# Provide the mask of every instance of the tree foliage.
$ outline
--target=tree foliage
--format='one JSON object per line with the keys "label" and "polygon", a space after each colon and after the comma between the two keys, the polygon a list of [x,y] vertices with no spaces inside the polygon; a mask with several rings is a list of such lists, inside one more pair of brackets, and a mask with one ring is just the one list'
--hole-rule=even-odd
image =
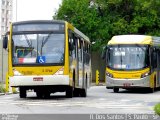
{"label": "tree foliage", "polygon": [[94,0],[95,4],[93,6],[89,6],[89,1],[91,0],[62,0],[62,4],[56,13],[53,17],[54,19],[58,19],[65,20],[71,23],[90,38],[92,42],[94,41],[97,43],[93,45],[93,50],[98,50],[102,46],[107,44],[108,40],[110,40],[112,36],[116,35],[125,34],[141,34],[159,36],[160,34],[160,1],[158,0]]}

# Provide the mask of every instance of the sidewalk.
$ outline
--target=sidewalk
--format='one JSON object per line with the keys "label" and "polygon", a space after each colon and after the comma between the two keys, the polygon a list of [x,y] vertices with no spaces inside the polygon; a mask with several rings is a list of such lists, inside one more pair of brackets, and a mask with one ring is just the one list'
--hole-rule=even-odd
{"label": "sidewalk", "polygon": [[3,89],[7,90],[6,89],[6,84],[2,84],[4,85],[0,85],[1,88],[0,89],[1,89],[0,94],[1,95],[6,95],[18,93],[18,88],[16,88],[16,92],[13,92],[12,87],[9,87],[9,91],[7,92],[3,92],[4,90]]}
{"label": "sidewalk", "polygon": [[[9,92],[1,92],[0,90],[0,95],[7,95],[11,94],[15,94],[17,93],[13,93],[12,88],[13,87],[9,87]],[[91,82],[91,86],[105,86],[105,83],[100,83],[97,85],[96,84],[94,81],[92,84]],[[18,88],[16,88],[16,92],[18,93]],[[6,88],[5,84],[3,84],[3,87]]]}

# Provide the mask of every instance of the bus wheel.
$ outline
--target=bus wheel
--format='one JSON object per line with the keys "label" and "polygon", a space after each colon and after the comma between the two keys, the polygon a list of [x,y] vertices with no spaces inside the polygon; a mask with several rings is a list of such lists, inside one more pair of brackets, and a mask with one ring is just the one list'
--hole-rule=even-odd
{"label": "bus wheel", "polygon": [[72,82],[74,90],[73,91],[73,96],[75,97],[79,97],[79,90],[80,89],[76,88],[75,77],[75,69],[73,72],[73,84]]}
{"label": "bus wheel", "polygon": [[149,92],[152,93],[154,93],[154,88],[149,88]]}
{"label": "bus wheel", "polygon": [[118,93],[119,92],[119,88],[113,88],[114,93]]}
{"label": "bus wheel", "polygon": [[70,86],[69,86],[66,91],[66,97],[68,98],[72,98],[73,96],[73,88]]}
{"label": "bus wheel", "polygon": [[74,88],[73,95],[75,97],[79,97],[79,89],[78,88]]}
{"label": "bus wheel", "polygon": [[84,88],[80,90],[80,96],[82,97],[86,97],[87,95],[86,88],[85,90]]}
{"label": "bus wheel", "polygon": [[81,89],[80,94],[81,97],[87,97],[87,74],[86,77],[85,87]]}
{"label": "bus wheel", "polygon": [[19,94],[20,98],[26,98],[27,94],[26,93],[26,89],[22,87],[20,87],[19,90],[20,93]]}

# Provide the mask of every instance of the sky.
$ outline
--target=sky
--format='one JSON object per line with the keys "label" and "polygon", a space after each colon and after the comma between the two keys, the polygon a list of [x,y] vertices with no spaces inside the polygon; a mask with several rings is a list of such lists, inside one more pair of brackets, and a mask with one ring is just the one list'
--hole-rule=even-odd
{"label": "sky", "polygon": [[[55,11],[59,8],[59,4],[60,5],[62,0],[18,0],[13,0],[13,22],[17,21],[32,20],[51,20],[53,15],[54,15]],[[16,15],[16,2],[17,1],[17,18]]]}

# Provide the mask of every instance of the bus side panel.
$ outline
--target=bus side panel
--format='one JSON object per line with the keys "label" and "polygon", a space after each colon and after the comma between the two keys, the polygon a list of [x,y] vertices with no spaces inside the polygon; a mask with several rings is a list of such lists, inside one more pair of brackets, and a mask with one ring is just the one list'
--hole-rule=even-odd
{"label": "bus side panel", "polygon": [[10,31],[8,45],[8,52],[9,50],[8,55],[8,74],[9,76],[13,76],[12,63],[12,48],[11,50],[12,46],[11,43],[12,37],[11,39],[12,33],[12,31],[13,27],[11,23],[10,27]]}
{"label": "bus side panel", "polygon": [[119,87],[120,88],[125,88],[127,86],[129,88],[135,87],[133,88],[140,87],[144,87],[153,88],[154,86],[154,80],[156,73],[157,72],[152,73],[152,74],[145,77],[141,77],[142,74],[149,72],[149,68],[143,69],[145,70],[131,71],[115,71],[108,68],[106,68],[106,74],[107,72],[106,77],[106,87],[109,88]]}
{"label": "bus side panel", "polygon": [[64,71],[64,75],[69,75],[69,49],[68,45],[69,47],[68,40],[68,29],[66,21],[65,23],[65,27],[66,25],[65,30],[65,47],[64,45],[65,49],[65,62],[64,65],[65,63]]}
{"label": "bus side panel", "polygon": [[[66,51],[68,51],[68,60],[69,58],[68,62],[69,72],[69,76],[70,86],[71,86],[75,85],[76,77],[77,76],[75,70],[76,72],[76,64],[77,64],[75,56],[75,49],[72,50],[74,51],[70,51],[69,47],[68,48]],[[73,30],[74,30],[73,26],[69,25],[71,24],[66,23],[66,41],[68,45],[69,46],[69,44],[68,43],[72,41],[74,39],[72,35],[73,34]]]}
{"label": "bus side panel", "polygon": [[156,75],[156,71],[154,71],[150,76],[150,88],[152,88],[156,87],[156,83],[157,79]]}

